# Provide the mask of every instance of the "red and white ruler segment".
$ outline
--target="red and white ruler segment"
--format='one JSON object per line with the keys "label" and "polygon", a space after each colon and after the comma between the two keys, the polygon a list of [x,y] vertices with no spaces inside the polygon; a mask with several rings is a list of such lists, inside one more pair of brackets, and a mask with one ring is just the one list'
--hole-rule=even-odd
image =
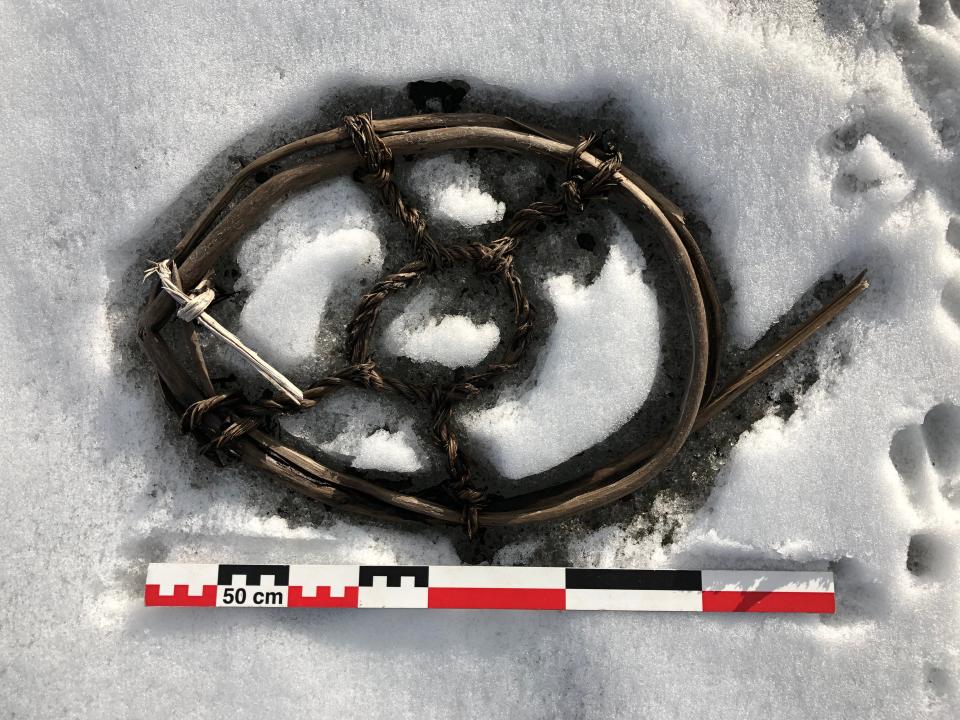
{"label": "red and white ruler segment", "polygon": [[834,580],[831,572],[771,571],[583,569],[555,567],[303,565],[242,565],[171,563],[150,564],[145,587],[145,606],[210,607],[369,608],[662,611],[716,612],[834,613],[835,609]]}

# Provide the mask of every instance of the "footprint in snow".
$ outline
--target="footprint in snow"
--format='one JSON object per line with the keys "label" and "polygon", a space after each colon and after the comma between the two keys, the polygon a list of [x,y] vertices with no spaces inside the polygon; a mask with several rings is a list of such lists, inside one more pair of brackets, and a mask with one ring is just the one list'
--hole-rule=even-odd
{"label": "footprint in snow", "polygon": [[[960,507],[960,407],[949,403],[941,403],[930,409],[921,423],[904,427],[894,435],[890,449],[890,458],[904,484],[912,506],[923,519],[927,528],[910,536],[906,553],[905,568],[921,585],[949,582],[957,567],[956,553],[949,539],[936,530],[936,515],[954,516]],[[922,665],[922,680],[931,705],[938,706],[956,696],[960,688],[948,658],[929,660]]]}
{"label": "footprint in snow", "polygon": [[[947,282],[943,289],[941,296],[941,307],[955,324],[960,328],[960,275],[957,275]],[[947,229],[946,240],[956,251],[960,253],[960,217],[953,217],[950,221]]]}
{"label": "footprint in snow", "polygon": [[[917,512],[928,521],[945,511],[951,513],[960,508],[960,407],[949,403],[941,403],[930,409],[921,423],[904,427],[894,435],[890,448],[890,459],[903,482],[912,505]],[[953,565],[953,553],[950,543],[937,532],[932,530],[918,532],[911,537],[907,550],[906,569],[921,580],[942,580],[949,574]]]}

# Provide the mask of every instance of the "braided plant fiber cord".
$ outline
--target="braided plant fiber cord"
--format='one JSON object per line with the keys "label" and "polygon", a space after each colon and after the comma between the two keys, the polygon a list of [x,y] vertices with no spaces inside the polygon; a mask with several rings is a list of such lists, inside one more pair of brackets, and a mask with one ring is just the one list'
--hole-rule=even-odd
{"label": "braided plant fiber cord", "polygon": [[[630,169],[622,167],[620,153],[596,149],[593,137],[575,140],[504,117],[478,114],[434,114],[381,120],[366,115],[346,116],[343,126],[296,141],[261,156],[241,169],[214,199],[174,249],[169,263],[176,286],[163,293],[156,284],[140,319],[138,334],[147,354],[156,367],[166,401],[181,414],[181,431],[193,433],[203,444],[203,452],[223,450],[249,464],[268,471],[293,488],[330,505],[382,519],[422,519],[462,525],[472,537],[480,527],[556,520],[607,505],[645,485],[669,465],[691,432],[702,426],[834,317],[868,286],[863,272],[834,299],[722,391],[714,393],[720,366],[721,311],[711,274],[679,208]],[[525,350],[535,316],[513,264],[513,253],[522,235],[543,218],[582,212],[586,202],[613,192],[636,205],[656,227],[680,287],[687,316],[692,351],[681,406],[673,425],[614,463],[563,484],[509,498],[491,498],[473,481],[469,462],[449,424],[454,405],[477,396],[497,378],[517,365]],[[408,232],[415,257],[398,270],[381,278],[362,298],[347,329],[350,364],[310,385],[298,403],[282,392],[252,403],[238,394],[217,391],[208,373],[194,322],[178,323],[187,331],[188,363],[182,363],[159,333],[178,312],[170,293],[191,298],[193,292],[209,293],[209,277],[219,259],[287,195],[343,173],[354,173],[377,190],[385,206]],[[499,360],[466,377],[426,386],[381,374],[369,346],[382,303],[388,296],[456,263],[472,263],[478,272],[499,274],[513,301],[515,329]],[[448,479],[440,485],[415,495],[326,467],[273,437],[261,427],[268,417],[307,409],[343,386],[391,392],[431,408],[433,442],[447,454]],[[479,148],[530,154],[566,164],[567,178],[556,201],[535,203],[515,213],[502,236],[487,244],[445,245],[432,238],[421,213],[406,203],[392,178],[393,157]],[[279,172],[231,206],[247,180],[259,170],[300,153],[332,147]]]}

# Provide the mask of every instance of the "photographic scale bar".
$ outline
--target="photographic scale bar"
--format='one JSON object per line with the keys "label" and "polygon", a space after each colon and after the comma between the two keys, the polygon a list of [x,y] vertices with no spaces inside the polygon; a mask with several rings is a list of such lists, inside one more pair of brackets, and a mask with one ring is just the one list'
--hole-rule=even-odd
{"label": "photographic scale bar", "polygon": [[182,563],[154,563],[149,565],[145,589],[145,606],[154,607],[384,608],[449,609],[734,612],[805,613],[833,614],[836,610],[833,574],[829,572],[790,571],[584,569],[553,567],[304,565],[241,565]]}

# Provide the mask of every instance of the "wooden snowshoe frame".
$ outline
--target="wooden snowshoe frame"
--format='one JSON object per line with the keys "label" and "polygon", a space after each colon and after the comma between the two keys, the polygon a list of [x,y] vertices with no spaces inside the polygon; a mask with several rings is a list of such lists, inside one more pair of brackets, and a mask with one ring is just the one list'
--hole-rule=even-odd
{"label": "wooden snowshoe frame", "polygon": [[[668,466],[690,436],[834,317],[868,286],[864,271],[829,303],[727,386],[717,392],[722,336],[721,309],[709,268],[678,207],[623,163],[616,149],[599,147],[595,136],[576,140],[505,117],[481,114],[430,114],[381,120],[362,115],[346,117],[342,126],[286,144],[245,165],[210,203],[165,261],[147,273],[162,275],[141,315],[137,334],[155,367],[167,402],[181,415],[181,431],[194,433],[208,453],[224,452],[270,473],[289,486],[328,505],[382,519],[419,519],[463,525],[472,537],[480,527],[524,524],[559,519],[607,505],[647,484]],[[614,192],[638,207],[657,229],[678,282],[687,314],[692,351],[680,410],[672,426],[615,462],[557,486],[508,498],[492,497],[476,482],[450,423],[453,407],[476,396],[520,362],[535,317],[513,263],[513,253],[524,233],[541,221],[583,211],[585,203]],[[343,368],[301,390],[269,366],[204,312],[214,297],[209,280],[219,259],[289,194],[346,173],[355,173],[375,188],[391,214],[402,223],[413,242],[413,258],[400,269],[383,277],[363,297],[347,329],[349,361]],[[515,328],[498,361],[457,379],[423,386],[381,373],[371,351],[370,342],[382,302],[389,294],[403,290],[424,276],[456,263],[472,263],[478,272],[499,274],[513,300]],[[447,454],[448,477],[430,489],[414,494],[330,468],[278,440],[265,426],[276,416],[306,410],[343,386],[393,393],[431,408],[433,442]],[[393,157],[446,152],[461,149],[494,149],[537,156],[566,165],[567,177],[556,200],[536,203],[514,214],[502,236],[488,244],[444,245],[432,239],[423,216],[405,202],[393,179]],[[220,392],[211,380],[198,337],[198,323],[238,348],[277,389],[275,395],[252,402],[236,392]],[[187,357],[178,357],[161,335],[161,328],[178,315],[187,334]],[[235,202],[254,174],[283,160],[290,164]]]}

